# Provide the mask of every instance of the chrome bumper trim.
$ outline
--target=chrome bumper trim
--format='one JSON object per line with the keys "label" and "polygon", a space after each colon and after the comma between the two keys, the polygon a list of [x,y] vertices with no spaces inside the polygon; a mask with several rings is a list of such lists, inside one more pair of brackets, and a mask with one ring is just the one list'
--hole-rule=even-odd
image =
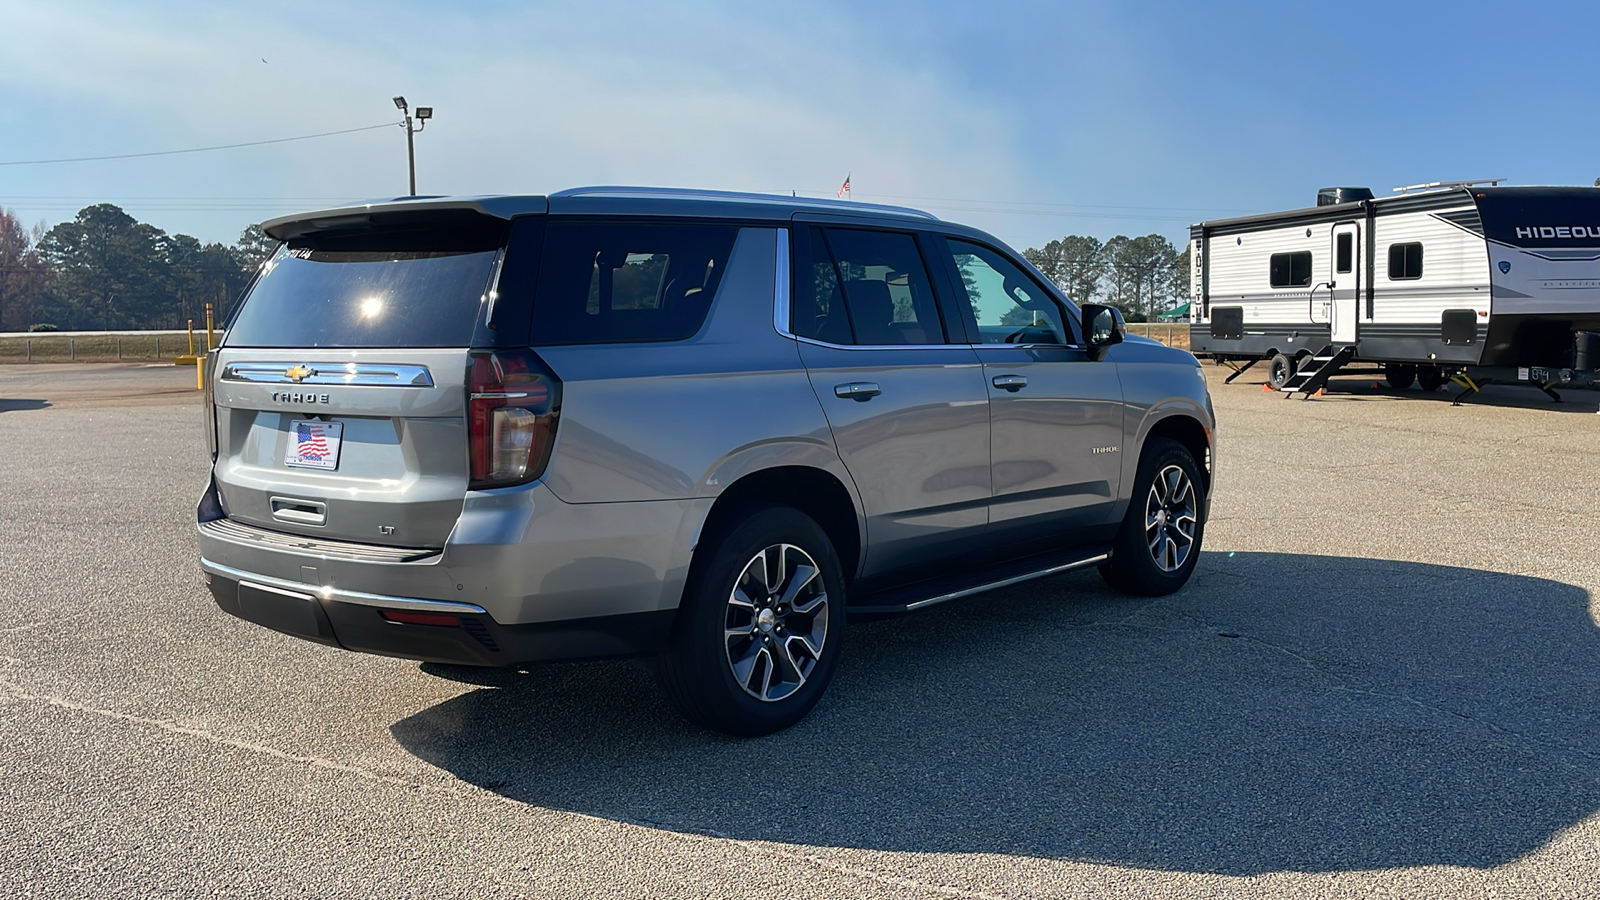
{"label": "chrome bumper trim", "polygon": [[314,595],[322,599],[373,607],[384,607],[453,614],[489,615],[487,610],[479,606],[463,602],[400,597],[352,591],[326,586],[309,585],[240,570],[218,564],[201,557],[201,567],[205,572],[238,581],[302,595]]}
{"label": "chrome bumper trim", "polygon": [[427,366],[417,365],[345,362],[302,363],[268,362],[238,362],[225,365],[220,377],[222,381],[271,384],[433,387],[434,383]]}

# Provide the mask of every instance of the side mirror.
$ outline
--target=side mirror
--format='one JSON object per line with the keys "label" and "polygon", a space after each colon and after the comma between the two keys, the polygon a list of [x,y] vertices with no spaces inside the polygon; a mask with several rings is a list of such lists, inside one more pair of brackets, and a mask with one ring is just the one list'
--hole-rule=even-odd
{"label": "side mirror", "polygon": [[1123,341],[1127,333],[1127,327],[1123,315],[1116,307],[1097,304],[1085,304],[1082,308],[1082,329],[1091,350],[1100,350]]}

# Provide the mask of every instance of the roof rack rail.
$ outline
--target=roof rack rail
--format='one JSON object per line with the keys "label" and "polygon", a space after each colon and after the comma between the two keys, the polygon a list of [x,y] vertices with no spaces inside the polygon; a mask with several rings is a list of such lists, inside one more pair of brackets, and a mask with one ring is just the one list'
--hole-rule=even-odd
{"label": "roof rack rail", "polygon": [[780,204],[789,206],[822,209],[837,212],[873,213],[915,217],[938,221],[938,217],[925,211],[909,207],[822,198],[800,198],[796,196],[710,190],[651,187],[615,186],[592,186],[568,189],[552,193],[549,197],[612,197],[632,199],[692,199],[744,203]]}
{"label": "roof rack rail", "polygon": [[1509,180],[1505,178],[1431,182],[1393,188],[1393,192],[1401,194],[1446,190],[1483,185],[1497,186],[1500,182]]}

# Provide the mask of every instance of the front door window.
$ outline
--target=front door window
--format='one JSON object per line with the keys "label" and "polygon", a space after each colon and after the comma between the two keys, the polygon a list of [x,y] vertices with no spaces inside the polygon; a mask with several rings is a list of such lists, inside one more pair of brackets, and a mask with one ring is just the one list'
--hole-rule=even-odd
{"label": "front door window", "polygon": [[1060,307],[1044,289],[1018,267],[990,248],[958,240],[948,240],[956,266],[978,326],[979,343],[1037,344],[1072,344]]}

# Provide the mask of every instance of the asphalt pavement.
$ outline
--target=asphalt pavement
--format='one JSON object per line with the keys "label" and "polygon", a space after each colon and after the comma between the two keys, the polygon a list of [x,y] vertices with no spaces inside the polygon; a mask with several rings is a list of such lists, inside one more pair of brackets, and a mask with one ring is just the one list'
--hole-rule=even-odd
{"label": "asphalt pavement", "polygon": [[222,614],[200,583],[191,513],[206,469],[193,370],[134,366],[0,366],[0,880],[0,893],[25,896],[426,897],[614,896],[711,897],[1586,897],[1600,892],[1600,544],[1594,525],[1600,468],[1600,394],[1575,392],[1560,406],[1527,389],[1491,388],[1478,403],[1452,408],[1446,395],[1382,391],[1350,379],[1328,397],[1288,401],[1208,367],[1219,412],[1220,474],[1202,561],[1192,585],[1173,597],[1138,601],[1111,594],[1092,573],[1074,573],[934,608],[907,619],[853,626],[835,684],[810,718],[787,732],[754,741],[711,735],[676,718],[639,662],[586,663],[509,672],[441,667],[342,652],[281,636]]}

